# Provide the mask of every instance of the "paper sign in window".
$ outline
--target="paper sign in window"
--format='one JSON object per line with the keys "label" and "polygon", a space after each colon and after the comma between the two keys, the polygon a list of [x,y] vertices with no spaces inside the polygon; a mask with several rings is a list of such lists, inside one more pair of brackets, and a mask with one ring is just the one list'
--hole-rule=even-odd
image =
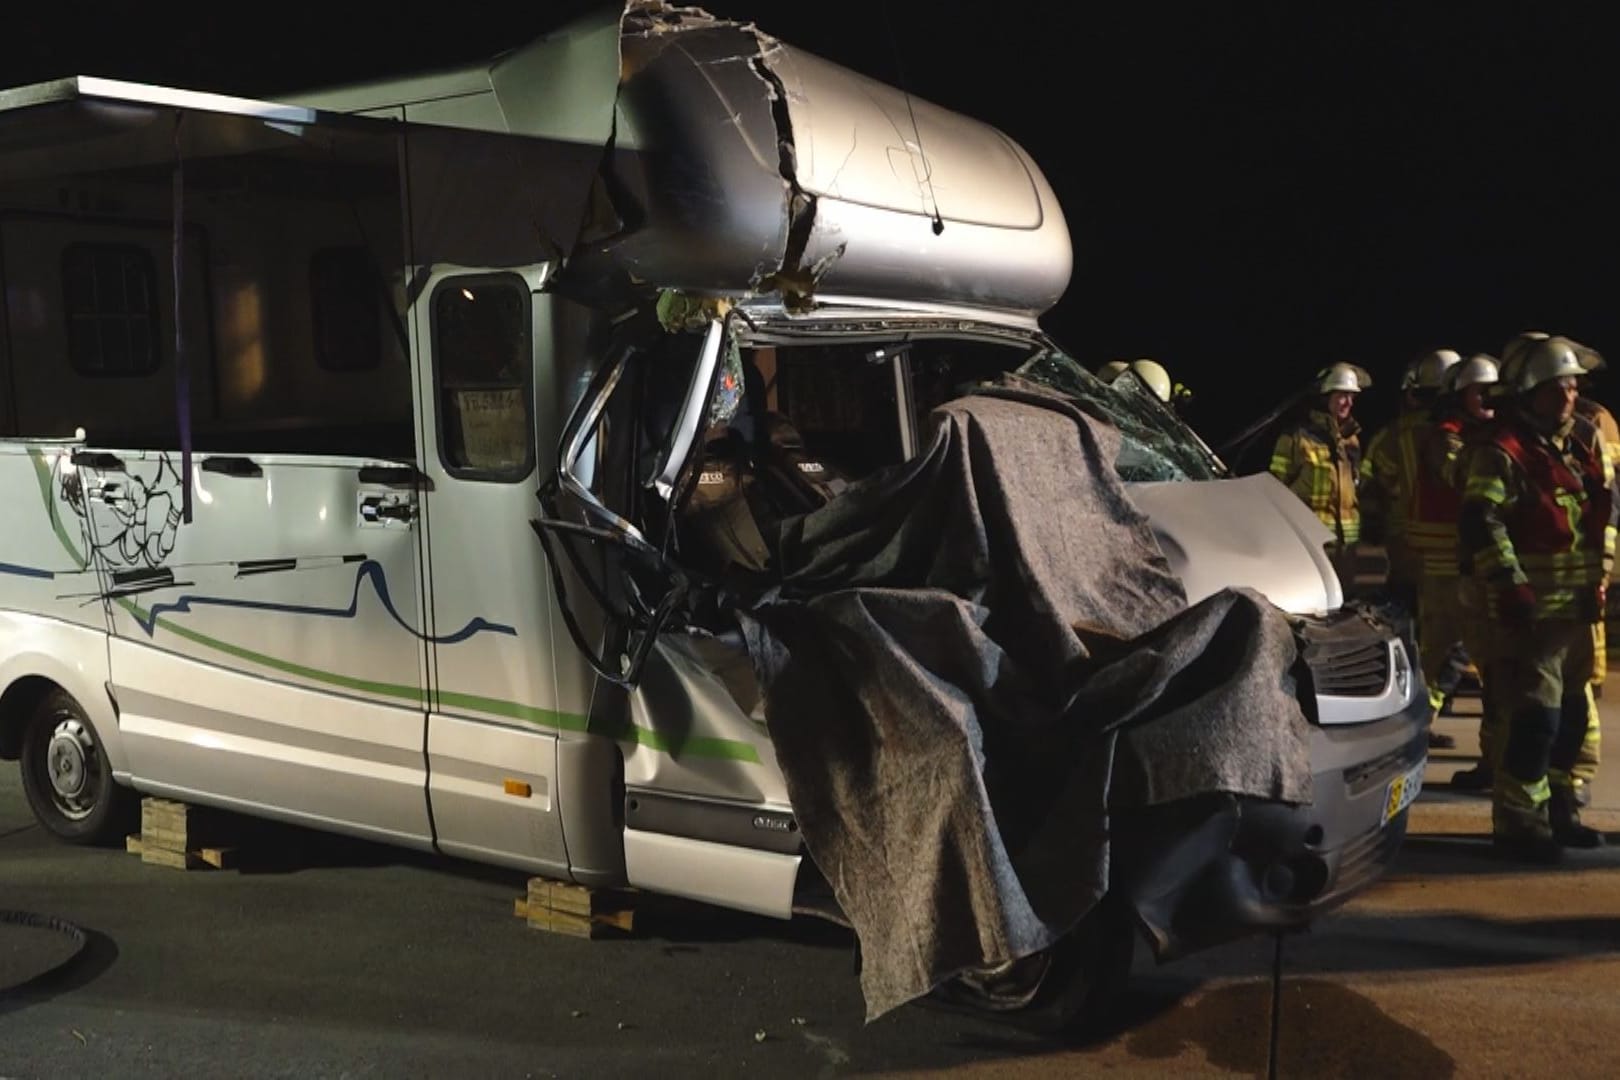
{"label": "paper sign in window", "polygon": [[521,386],[502,389],[453,391],[461,445],[460,463],[463,467],[499,471],[522,467],[527,460],[526,413]]}

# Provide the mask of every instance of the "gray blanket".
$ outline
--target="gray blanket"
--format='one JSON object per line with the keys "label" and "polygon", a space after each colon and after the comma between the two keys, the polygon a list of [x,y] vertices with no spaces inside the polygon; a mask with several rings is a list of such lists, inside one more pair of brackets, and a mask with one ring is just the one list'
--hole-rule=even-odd
{"label": "gray blanket", "polygon": [[1112,468],[1118,435],[1058,398],[1010,390],[956,401],[936,410],[936,438],[928,451],[900,469],[868,479],[822,509],[784,523],[774,546],[779,584],[738,612],[764,696],[767,722],[808,849],[859,936],[868,1020],[925,993],[954,976],[1030,955],[1053,944],[1089,911],[1109,886],[1111,815],[1213,792],[1292,802],[1310,801],[1307,728],[1289,673],[1297,653],[1283,615],[1255,594],[1226,591],[1188,609],[1182,589]]}

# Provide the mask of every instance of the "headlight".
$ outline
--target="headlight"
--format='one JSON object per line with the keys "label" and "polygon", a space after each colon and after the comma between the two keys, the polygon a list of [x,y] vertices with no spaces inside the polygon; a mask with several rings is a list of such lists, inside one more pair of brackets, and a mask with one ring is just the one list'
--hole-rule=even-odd
{"label": "headlight", "polygon": [[1413,675],[1407,652],[1403,642],[1393,641],[1390,646],[1393,654],[1393,675],[1395,688],[1403,702],[1408,701],[1412,694]]}

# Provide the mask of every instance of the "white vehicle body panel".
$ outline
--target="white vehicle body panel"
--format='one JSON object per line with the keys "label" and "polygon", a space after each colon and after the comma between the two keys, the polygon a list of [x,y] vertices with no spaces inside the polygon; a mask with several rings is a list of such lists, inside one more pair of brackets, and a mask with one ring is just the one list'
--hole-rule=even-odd
{"label": "white vehicle body panel", "polygon": [[782,919],[791,917],[793,890],[802,857],[655,833],[630,830],[625,834],[625,855],[629,880],[642,888]]}
{"label": "white vehicle body panel", "polygon": [[117,690],[121,735],[128,748],[137,787],[183,793],[193,798],[238,805],[285,808],[301,819],[417,847],[429,847],[432,840],[423,793],[425,782],[421,743],[421,713],[315,690],[307,690],[232,671],[115,638],[111,666],[125,678]]}

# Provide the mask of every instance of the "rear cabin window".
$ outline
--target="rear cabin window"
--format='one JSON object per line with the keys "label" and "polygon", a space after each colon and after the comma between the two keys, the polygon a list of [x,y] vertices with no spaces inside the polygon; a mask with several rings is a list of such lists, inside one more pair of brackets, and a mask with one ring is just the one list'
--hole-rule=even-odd
{"label": "rear cabin window", "polygon": [[448,472],[459,477],[514,482],[528,477],[534,462],[530,400],[531,347],[529,294],[525,282],[514,275],[454,278],[440,284],[434,294],[432,310],[435,366],[439,395],[439,438],[441,457]]}
{"label": "rear cabin window", "polygon": [[846,475],[858,477],[903,460],[894,369],[890,360],[867,349],[847,347],[781,349],[774,359],[774,378],[766,378],[772,409],[787,416],[802,436],[806,448]]}
{"label": "rear cabin window", "polygon": [[344,247],[319,250],[310,259],[309,273],[316,363],[324,370],[336,372],[372,371],[381,365],[382,347],[379,323],[380,283],[379,273],[369,253],[362,247]]}
{"label": "rear cabin window", "polygon": [[157,371],[160,361],[156,271],[149,252],[132,244],[70,244],[63,252],[62,267],[64,305],[67,325],[69,363],[75,372],[88,377],[140,377]]}

